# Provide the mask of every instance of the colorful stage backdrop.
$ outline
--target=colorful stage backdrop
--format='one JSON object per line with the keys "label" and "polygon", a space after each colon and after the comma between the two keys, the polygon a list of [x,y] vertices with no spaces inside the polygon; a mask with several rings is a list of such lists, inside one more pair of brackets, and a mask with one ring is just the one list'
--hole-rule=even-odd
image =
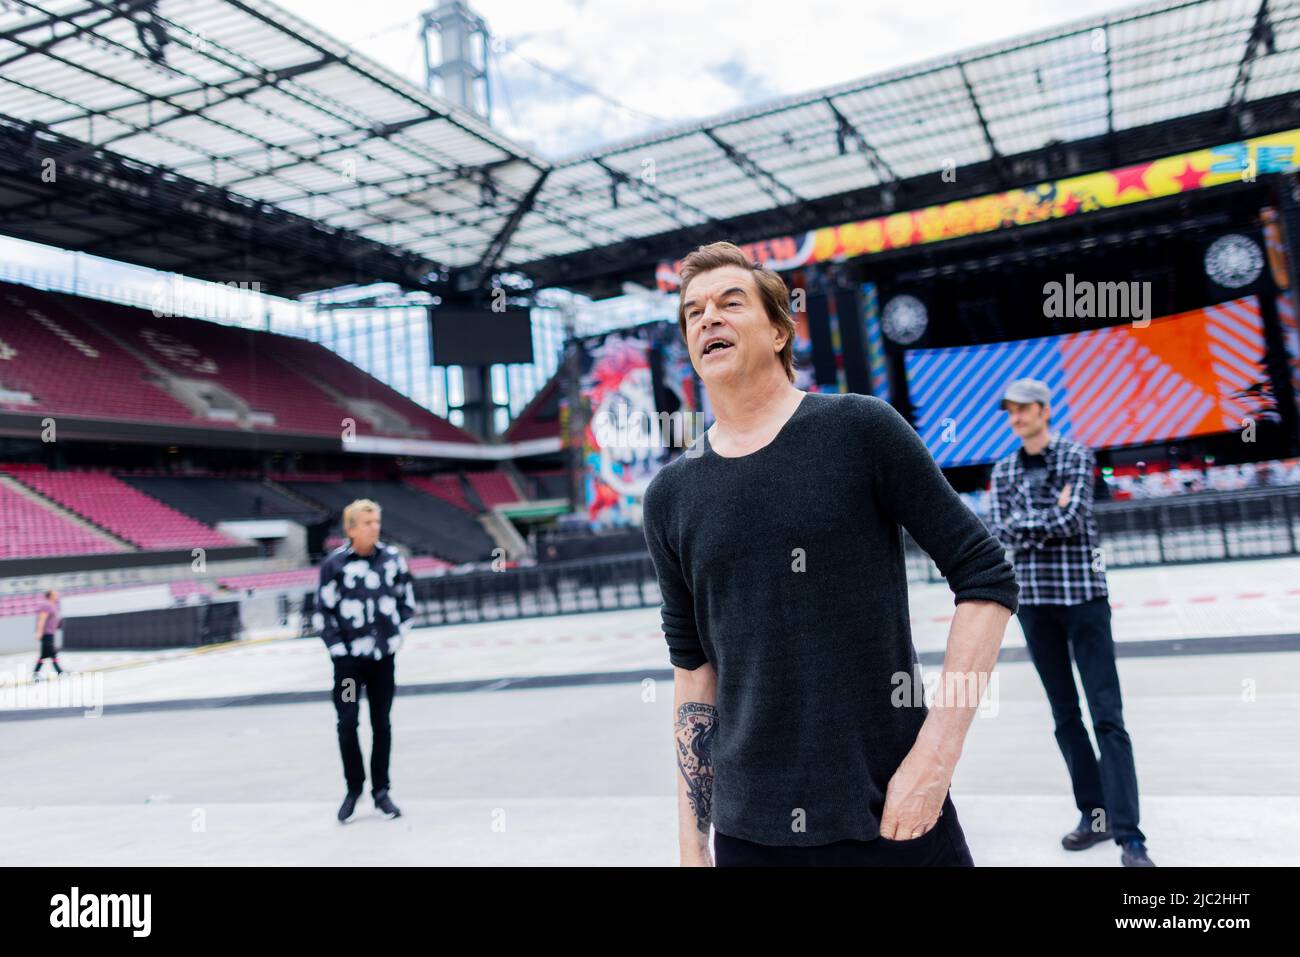
{"label": "colorful stage backdrop", "polygon": [[916,427],[939,464],[947,467],[991,462],[1018,447],[998,402],[1009,381],[1028,376],[1044,380],[1052,390],[1052,423],[1066,435],[1093,448],[1124,446],[1241,429],[1245,418],[1268,416],[1276,407],[1265,365],[1265,341],[1258,300],[1253,296],[1150,321],[1146,328],[1126,325],[1074,334],[965,347],[908,350],[904,359]]}
{"label": "colorful stage backdrop", "polygon": [[[579,344],[583,356],[580,395],[583,413],[577,420],[586,424],[581,436],[583,485],[587,519],[592,528],[623,527],[640,523],[642,499],[648,483],[670,456],[665,444],[683,440],[681,436],[665,435],[661,431],[673,423],[659,418],[661,397],[666,409],[681,412],[684,424],[691,425],[702,408],[688,354],[674,323],[658,323],[583,339]],[[656,383],[663,396],[656,397]]]}
{"label": "colorful stage backdrop", "polygon": [[[819,263],[857,257],[1107,209],[1296,169],[1300,150],[1300,128],[1137,164],[956,201],[743,245],[746,254],[778,272]],[[655,273],[660,290],[676,291],[681,260],[660,263]]]}

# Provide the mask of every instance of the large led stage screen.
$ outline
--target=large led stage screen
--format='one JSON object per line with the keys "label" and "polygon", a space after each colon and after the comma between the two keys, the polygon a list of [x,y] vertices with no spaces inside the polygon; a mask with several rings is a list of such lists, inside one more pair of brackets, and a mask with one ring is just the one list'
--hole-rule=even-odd
{"label": "large led stage screen", "polygon": [[998,404],[1003,390],[1013,378],[1032,377],[1046,381],[1052,392],[1052,425],[1070,438],[1094,448],[1129,446],[1242,429],[1243,421],[1275,408],[1265,362],[1265,338],[1258,300],[1253,296],[1139,323],[1064,335],[971,346],[909,350],[904,359],[915,426],[941,467],[989,463],[1019,447]]}

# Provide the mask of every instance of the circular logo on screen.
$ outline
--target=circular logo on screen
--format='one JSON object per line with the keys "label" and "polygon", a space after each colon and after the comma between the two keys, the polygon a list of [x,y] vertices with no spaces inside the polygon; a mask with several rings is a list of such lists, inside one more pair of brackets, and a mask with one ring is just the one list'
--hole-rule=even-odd
{"label": "circular logo on screen", "polygon": [[1256,280],[1262,271],[1264,260],[1260,246],[1247,237],[1237,234],[1231,234],[1219,238],[1212,243],[1205,254],[1205,269],[1210,278],[1219,285],[1226,288],[1234,288],[1248,285]]}
{"label": "circular logo on screen", "polygon": [[928,320],[928,314],[924,303],[914,296],[904,294],[893,297],[885,306],[882,315],[882,326],[885,333],[892,341],[901,344],[909,344],[918,340],[925,332]]}

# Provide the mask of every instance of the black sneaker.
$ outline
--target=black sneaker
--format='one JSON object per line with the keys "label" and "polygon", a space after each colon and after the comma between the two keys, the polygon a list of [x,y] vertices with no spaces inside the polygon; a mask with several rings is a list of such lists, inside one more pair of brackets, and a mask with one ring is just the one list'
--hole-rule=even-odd
{"label": "black sneaker", "polygon": [[1124,842],[1122,846],[1121,862],[1124,867],[1152,867],[1156,866],[1149,856],[1143,842],[1135,838]]}
{"label": "black sneaker", "polygon": [[391,801],[387,788],[374,794],[373,799],[376,808],[391,819],[402,816],[398,807]]}
{"label": "black sneaker", "polygon": [[1084,816],[1074,830],[1065,835],[1061,840],[1061,844],[1065,849],[1073,851],[1082,850],[1112,838],[1109,829],[1098,831],[1093,830],[1090,817]]}
{"label": "black sneaker", "polygon": [[339,809],[337,817],[340,823],[346,823],[354,814],[357,801],[361,795],[361,792],[348,792],[344,800]]}

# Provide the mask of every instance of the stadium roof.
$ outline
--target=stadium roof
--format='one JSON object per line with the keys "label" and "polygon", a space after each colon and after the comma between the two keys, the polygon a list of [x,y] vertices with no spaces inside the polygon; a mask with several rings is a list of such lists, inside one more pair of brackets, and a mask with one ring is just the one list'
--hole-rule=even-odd
{"label": "stadium roof", "polygon": [[[742,242],[790,232],[803,209],[820,217],[802,228],[856,219],[855,206],[836,215],[827,198],[869,194],[877,199],[908,179],[982,164],[991,167],[990,185],[1006,188],[1026,181],[1008,158],[1208,114],[1228,140],[1270,119],[1263,111],[1247,112],[1246,105],[1300,91],[1300,0],[1198,0],[1147,4],[712,118],[558,161],[536,199],[552,215],[581,216],[592,226],[581,241],[554,230],[540,211],[525,213],[502,259],[508,264],[533,263],[527,271],[557,282],[582,276],[600,266],[586,256],[565,270],[563,260],[537,264],[538,252],[561,258],[606,245],[605,258],[637,259],[641,247],[661,247],[660,258],[678,258],[697,240],[719,238],[718,223],[753,223]],[[652,237],[668,237],[677,247],[662,251],[663,243],[637,243]],[[1211,134],[1203,124],[1191,137]]]}
{"label": "stadium roof", "polygon": [[[960,170],[962,196],[1114,164],[1280,128],[1300,118],[1300,0],[1194,0],[1141,6],[675,128],[557,161],[547,161],[263,0],[39,0],[7,4],[0,13],[0,115],[38,126],[44,135],[98,147],[97,161],[115,157],[172,171],[186,182],[218,189],[226,200],[257,204],[364,242],[374,261],[397,256],[407,277],[427,266],[452,271],[464,289],[502,268],[525,272],[541,285],[607,286],[719,234],[742,242],[920,205],[944,169]],[[103,227],[94,252],[131,261],[163,253],[124,245],[140,226]],[[0,229],[16,230],[4,207],[25,202],[11,175],[0,181]],[[301,275],[290,284],[304,288],[319,276]]]}
{"label": "stadium roof", "polygon": [[[165,172],[257,205],[264,205],[419,257],[432,266],[456,268],[477,263],[548,165],[470,114],[430,94],[264,0],[45,0],[5,2],[0,9],[0,115],[32,125],[38,134],[91,147],[60,158],[67,163],[110,155],[136,167]],[[92,240],[107,256],[117,254],[113,224],[105,221]],[[0,207],[32,201],[19,195]],[[124,235],[133,231],[131,224],[117,223]]]}

